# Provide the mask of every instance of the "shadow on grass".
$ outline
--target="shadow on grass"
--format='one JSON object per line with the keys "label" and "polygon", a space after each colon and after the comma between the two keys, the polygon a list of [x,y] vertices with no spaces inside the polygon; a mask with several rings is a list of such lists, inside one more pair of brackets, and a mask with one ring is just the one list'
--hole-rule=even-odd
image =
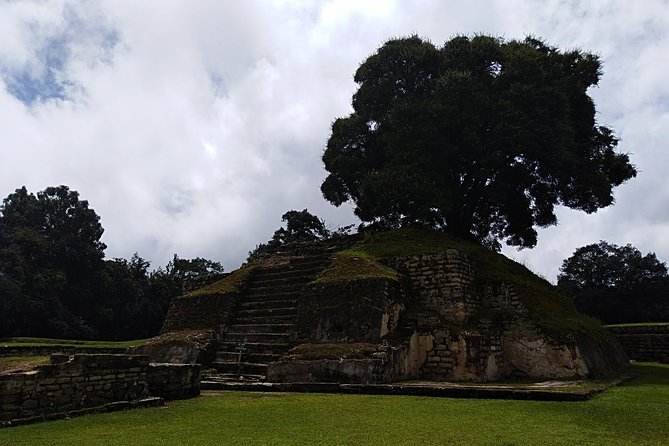
{"label": "shadow on grass", "polygon": [[634,387],[648,385],[669,385],[669,364],[653,363],[644,363],[634,362],[631,367],[631,371],[639,376],[637,376],[622,384],[622,386],[629,387]]}

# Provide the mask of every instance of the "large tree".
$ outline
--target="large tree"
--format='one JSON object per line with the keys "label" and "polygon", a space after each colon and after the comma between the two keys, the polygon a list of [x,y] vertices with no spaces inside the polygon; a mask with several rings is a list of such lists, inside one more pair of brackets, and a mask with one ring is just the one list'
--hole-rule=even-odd
{"label": "large tree", "polygon": [[657,259],[654,253],[643,254],[636,248],[631,245],[620,246],[602,241],[598,243],[587,245],[577,249],[572,256],[564,260],[558,279],[558,286],[574,299],[574,303],[579,311],[598,318],[607,323],[645,322],[652,321],[666,321],[669,316],[669,280],[666,264]]}
{"label": "large tree", "polygon": [[605,288],[630,288],[642,284],[646,284],[659,281],[666,278],[668,273],[665,263],[657,259],[655,253],[642,254],[639,250],[631,245],[620,246],[602,241],[598,243],[587,245],[577,249],[572,256],[564,260],[558,276],[558,285],[566,289]]}
{"label": "large tree", "polygon": [[637,174],[627,155],[615,152],[618,141],[609,128],[596,124],[595,107],[587,89],[597,84],[602,71],[598,56],[575,50],[563,52],[534,38],[508,42],[488,36],[455,37],[439,48],[415,36],[389,41],[359,66],[354,78],[360,87],[353,97],[353,113],[335,121],[322,159],[329,174],[321,186],[324,197],[337,206],[351,199],[356,204],[355,213],[362,221],[389,227],[418,224],[446,230],[460,236],[476,239],[488,246],[498,248],[500,238],[512,245],[529,248],[536,244],[536,228],[556,224],[555,205],[561,205],[591,213],[613,202],[612,189]]}

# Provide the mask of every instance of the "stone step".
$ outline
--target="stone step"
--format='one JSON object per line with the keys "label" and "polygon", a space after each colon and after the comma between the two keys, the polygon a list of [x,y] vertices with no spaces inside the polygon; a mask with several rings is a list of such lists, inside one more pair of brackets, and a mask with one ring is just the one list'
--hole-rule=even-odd
{"label": "stone step", "polygon": [[241,309],[238,311],[247,310],[275,309],[281,309],[289,307],[295,307],[298,303],[299,299],[285,299],[283,300],[254,301],[240,303],[239,308]]}
{"label": "stone step", "polygon": [[[250,317],[248,318],[259,317],[270,317],[293,316],[297,314],[297,306],[291,306],[272,308],[266,308],[266,306],[261,306],[261,308],[254,309],[252,308],[239,309],[236,313],[236,318],[240,319]],[[253,304],[259,304],[257,302]]]}
{"label": "stone step", "polygon": [[279,279],[283,280],[295,278],[296,279],[310,278],[318,274],[323,268],[323,266],[320,265],[307,268],[301,268],[289,267],[287,266],[270,269],[261,268],[257,269],[253,277],[256,280],[274,280]]}
{"label": "stone step", "polygon": [[[291,343],[277,341],[275,342],[256,342],[251,341],[243,343],[246,350],[245,354],[283,354],[291,348]],[[239,341],[224,341],[219,344],[219,353],[237,353],[236,349],[239,344]]]}
{"label": "stone step", "polygon": [[288,285],[292,285],[296,287],[302,287],[306,284],[312,281],[314,276],[300,276],[298,277],[278,277],[274,278],[258,277],[254,278],[252,282],[249,285],[247,289],[251,290],[257,288],[265,288],[280,287]]}
{"label": "stone step", "polygon": [[300,292],[304,288],[304,284],[299,283],[295,284],[294,283],[278,285],[270,286],[266,286],[256,285],[255,282],[251,282],[245,291],[248,296],[255,295],[259,295],[276,294],[283,293]]}
{"label": "stone step", "polygon": [[256,292],[250,291],[242,297],[243,302],[262,302],[276,300],[299,299],[302,294],[302,290],[288,291],[278,291],[274,292],[263,289],[263,292]]}
{"label": "stone step", "polygon": [[297,313],[295,309],[295,313],[284,315],[264,315],[258,316],[240,317],[238,316],[234,318],[232,325],[264,324],[281,323],[287,323],[294,324],[297,320]]}
{"label": "stone step", "polygon": [[267,364],[263,363],[258,363],[240,362],[239,364],[235,361],[228,361],[222,362],[216,361],[211,364],[211,367],[224,374],[261,375],[265,375],[267,368]]}
{"label": "stone step", "polygon": [[228,332],[224,335],[227,342],[242,343],[286,343],[289,339],[292,333],[244,333]]}
{"label": "stone step", "polygon": [[240,382],[245,382],[264,381],[266,376],[263,374],[245,374],[239,375],[236,373],[222,373],[218,372],[216,373],[212,373],[204,374],[202,379],[203,387],[205,387],[204,382],[214,382],[218,383],[233,382],[235,383]]}
{"label": "stone step", "polygon": [[227,334],[235,333],[258,334],[262,333],[269,334],[282,334],[290,332],[294,328],[295,324],[285,323],[271,323],[249,324],[238,324],[236,323],[229,326],[228,329]]}
{"label": "stone step", "polygon": [[[242,361],[252,363],[268,363],[278,361],[282,355],[281,353],[255,353],[247,351],[241,354]],[[218,351],[215,360],[217,362],[235,362],[238,360],[239,356],[238,352],[232,351]]]}

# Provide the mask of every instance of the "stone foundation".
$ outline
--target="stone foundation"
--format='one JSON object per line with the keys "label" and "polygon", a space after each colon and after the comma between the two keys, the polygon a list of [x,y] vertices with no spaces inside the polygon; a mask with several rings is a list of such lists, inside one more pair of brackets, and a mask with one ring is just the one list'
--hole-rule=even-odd
{"label": "stone foundation", "polygon": [[652,362],[669,363],[669,325],[608,327],[608,330],[615,336],[622,346],[629,358],[637,361]]}
{"label": "stone foundation", "polygon": [[149,395],[147,380],[148,356],[116,355],[102,355],[75,355],[71,357],[64,355],[52,355],[52,364],[38,367],[32,371],[0,375],[0,421],[6,421],[18,418],[25,418],[102,406],[108,403],[142,399]]}
{"label": "stone foundation", "polygon": [[52,364],[36,367],[33,371],[0,374],[0,427],[23,423],[27,420],[37,421],[67,417],[99,410],[106,411],[146,405],[155,403],[156,398],[146,400],[148,396],[160,397],[167,400],[186,398],[200,395],[200,366],[188,364],[149,364],[149,356],[118,354],[77,354],[73,356],[57,354],[51,356]]}

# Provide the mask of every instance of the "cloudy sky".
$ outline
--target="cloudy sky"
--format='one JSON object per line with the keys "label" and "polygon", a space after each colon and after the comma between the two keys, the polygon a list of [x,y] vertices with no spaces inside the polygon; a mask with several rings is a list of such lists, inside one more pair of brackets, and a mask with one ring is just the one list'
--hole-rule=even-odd
{"label": "cloudy sky", "polygon": [[350,207],[334,208],[321,197],[319,187],[326,174],[320,160],[333,120],[351,112],[350,101],[356,87],[351,77],[360,63],[389,38],[417,34],[439,45],[457,34],[486,33],[510,39],[536,35],[563,49],[578,48],[601,55],[605,72],[598,88],[591,90],[598,108],[598,122],[613,128],[640,175],[616,190],[616,205],[592,215],[561,209],[559,226],[541,230],[536,249],[503,251],[553,281],[563,260],[578,247],[603,239],[616,244],[630,243],[669,261],[669,2],[664,0],[622,1],[456,1],[420,0],[246,1],[0,0],[0,194],[2,198],[24,184],[33,193],[52,185],[66,184],[80,193],[101,217],[108,257],[128,257],[136,251],[156,267],[165,264],[176,251],[181,257],[204,257],[221,261],[228,270],[236,268],[257,243],[269,239],[286,210],[307,208],[334,226],[356,222]]}

